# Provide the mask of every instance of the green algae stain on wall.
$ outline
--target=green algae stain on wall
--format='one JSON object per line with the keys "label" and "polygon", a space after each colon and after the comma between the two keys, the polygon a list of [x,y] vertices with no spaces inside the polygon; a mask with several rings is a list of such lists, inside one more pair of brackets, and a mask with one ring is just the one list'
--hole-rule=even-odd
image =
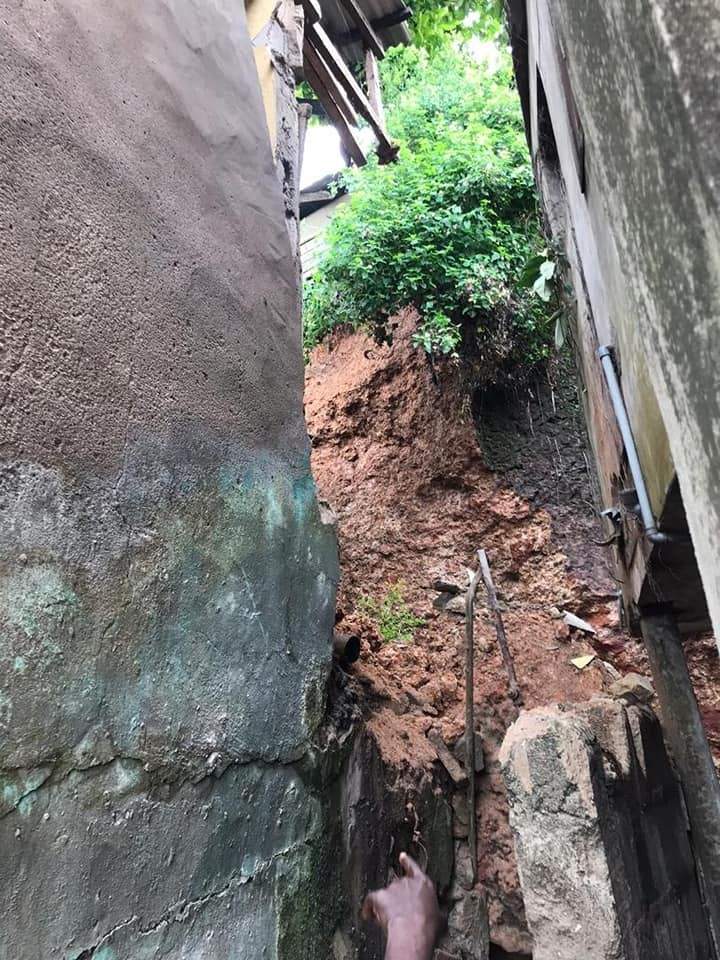
{"label": "green algae stain on wall", "polygon": [[43,786],[52,774],[54,768],[52,764],[46,764],[35,769],[29,770],[8,771],[0,775],[0,817],[7,815],[12,809],[17,809],[21,816],[26,817],[33,811],[35,792]]}
{"label": "green algae stain on wall", "polygon": [[[38,652],[58,656],[62,651],[57,639],[64,621],[75,614],[79,605],[79,600],[75,593],[64,581],[57,567],[52,564],[47,563],[19,567],[0,582],[0,607],[5,613],[5,619],[12,632],[19,638],[39,644]],[[13,662],[16,670],[22,673],[25,668],[24,650],[19,650]]]}

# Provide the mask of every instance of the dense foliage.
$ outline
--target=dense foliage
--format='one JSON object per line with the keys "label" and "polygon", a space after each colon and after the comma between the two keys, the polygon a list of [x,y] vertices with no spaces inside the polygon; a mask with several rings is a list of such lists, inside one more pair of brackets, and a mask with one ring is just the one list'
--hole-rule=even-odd
{"label": "dense foliage", "polygon": [[310,348],[338,324],[367,325],[382,337],[387,319],[401,307],[415,304],[421,316],[415,341],[430,353],[469,355],[485,382],[515,376],[518,370],[529,369],[547,355],[552,335],[544,302],[521,282],[524,267],[541,248],[535,204],[535,194],[518,101],[506,52],[493,48],[498,64],[481,63],[447,44],[432,53],[417,47],[391,50],[382,65],[390,133],[401,146],[398,162],[383,167],[374,162],[350,176],[351,198],[328,228],[328,251],[306,291],[305,343]]}
{"label": "dense foliage", "polygon": [[498,36],[503,27],[503,0],[458,0],[458,2],[439,2],[439,0],[414,0],[411,26],[414,43],[428,50],[433,50],[444,44],[448,37],[456,39],[460,37],[479,36],[485,38]]}

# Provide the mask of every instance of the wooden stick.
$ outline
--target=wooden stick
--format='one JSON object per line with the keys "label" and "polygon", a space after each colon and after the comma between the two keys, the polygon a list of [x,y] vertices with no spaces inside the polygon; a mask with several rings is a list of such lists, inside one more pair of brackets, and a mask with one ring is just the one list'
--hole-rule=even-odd
{"label": "wooden stick", "polygon": [[304,55],[304,66],[309,66],[313,72],[319,79],[343,114],[348,124],[354,127],[358,127],[358,116],[344,88],[337,80],[334,74],[316,46],[310,40],[311,31],[307,30],[303,49]]}
{"label": "wooden stick", "polygon": [[363,166],[367,161],[361,144],[354,129],[348,123],[341,110],[335,102],[331,94],[314,71],[308,58],[305,59],[305,77],[316,93],[328,116],[337,128],[341,138],[343,146],[349,158],[359,166]]}
{"label": "wooden stick", "polygon": [[495,617],[497,639],[505,666],[508,678],[511,698],[518,704],[522,702],[511,654],[509,648],[495,588],[487,556],[485,550],[481,549],[478,553],[482,578],[484,582],[488,596],[488,604]]}
{"label": "wooden stick", "polygon": [[477,859],[476,784],[475,765],[476,759],[474,709],[474,606],[476,594],[483,573],[479,569],[472,578],[465,597],[465,620],[466,634],[465,657],[465,723],[466,767],[468,775],[468,791],[467,795],[468,813],[468,841],[470,852],[472,881],[473,885],[477,880],[478,867]]}
{"label": "wooden stick", "polygon": [[[372,107],[370,101],[321,25],[316,24],[307,28],[305,34],[305,43],[311,47],[318,59],[322,61],[324,71],[331,76],[327,83],[333,83],[336,79],[353,108],[367,120],[378,140],[378,155],[382,163],[391,162],[397,155],[398,149],[389,138],[380,119]],[[316,63],[312,63],[313,68],[319,73]]]}
{"label": "wooden stick", "polygon": [[377,59],[372,49],[368,47],[365,51],[365,70],[369,101],[371,106],[378,118],[384,130],[386,126],[384,108],[382,98],[382,91]]}

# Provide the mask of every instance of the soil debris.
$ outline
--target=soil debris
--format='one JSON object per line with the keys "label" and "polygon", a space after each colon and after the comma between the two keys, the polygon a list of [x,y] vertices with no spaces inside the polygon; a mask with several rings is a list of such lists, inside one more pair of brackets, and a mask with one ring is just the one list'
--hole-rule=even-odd
{"label": "soil debris", "polygon": [[[338,605],[339,630],[363,637],[362,655],[353,670],[367,724],[384,759],[411,780],[436,761],[435,735],[446,745],[456,743],[464,731],[463,690],[464,618],[446,613],[452,600],[460,613],[467,576],[480,545],[487,551],[524,708],[586,699],[607,690],[620,673],[647,673],[643,648],[621,630],[614,586],[602,548],[588,544],[599,530],[584,453],[585,439],[573,385],[554,386],[555,407],[534,421],[538,461],[547,456],[540,435],[544,423],[564,440],[556,448],[561,459],[546,490],[541,478],[548,473],[542,462],[532,462],[534,443],[523,444],[533,496],[523,495],[516,469],[493,473],[482,445],[489,436],[496,450],[502,447],[501,426],[513,421],[487,423],[482,418],[496,417],[498,398],[490,406],[468,400],[458,366],[430,367],[424,354],[411,346],[414,317],[409,309],[395,319],[392,344],[379,345],[362,332],[338,332],[314,351],[306,372],[306,414],[312,445],[312,468],[322,496],[338,516],[342,574]],[[517,715],[497,641],[493,613],[478,593],[475,626],[475,710],[485,769],[478,779],[479,880],[488,900],[491,941],[507,953],[530,953],[498,755],[504,734]],[[689,653],[712,744],[720,748],[720,708],[717,657],[698,641]],[[410,644],[385,643],[362,598],[379,604],[393,588],[417,622]],[[456,838],[467,835],[467,813],[460,792],[453,799]],[[570,660],[594,655],[584,670],[575,669]],[[507,445],[517,447],[517,437],[509,436]]]}

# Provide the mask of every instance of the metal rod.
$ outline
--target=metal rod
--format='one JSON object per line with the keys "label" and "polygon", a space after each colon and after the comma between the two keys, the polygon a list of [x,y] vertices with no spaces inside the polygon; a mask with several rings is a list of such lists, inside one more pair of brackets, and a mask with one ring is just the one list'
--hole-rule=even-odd
{"label": "metal rod", "polygon": [[703,880],[706,905],[716,944],[720,935],[720,786],[687,667],[677,623],[670,607],[666,605],[641,609],[641,626],[663,722],[665,737],[683,787],[695,852]]}
{"label": "metal rod", "polygon": [[478,867],[477,860],[476,785],[476,776],[475,772],[476,752],[474,710],[474,606],[477,590],[482,578],[482,572],[479,568],[471,579],[465,598],[465,624],[466,628],[465,667],[465,723],[466,767],[468,775],[468,791],[467,795],[468,813],[468,841],[470,853],[472,881],[473,885],[477,880]]}
{"label": "metal rod", "polygon": [[616,418],[624,444],[630,470],[636,490],[640,512],[646,536],[652,543],[664,543],[673,540],[672,536],[659,531],[650,501],[632,430],[614,363],[612,347],[606,345],[599,348],[598,352]]}

